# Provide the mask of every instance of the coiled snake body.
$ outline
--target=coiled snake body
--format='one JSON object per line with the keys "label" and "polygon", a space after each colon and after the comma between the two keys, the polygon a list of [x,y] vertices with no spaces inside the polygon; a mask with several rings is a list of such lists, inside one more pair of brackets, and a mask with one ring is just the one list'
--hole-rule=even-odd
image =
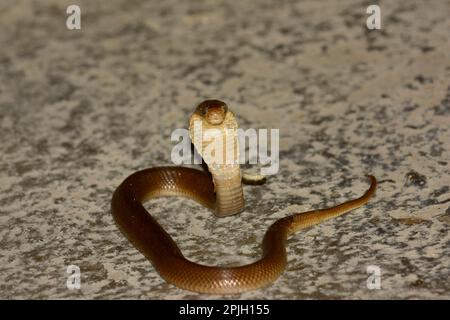
{"label": "coiled snake body", "polygon": [[[113,194],[111,207],[113,216],[120,230],[137,249],[149,259],[157,271],[166,281],[184,289],[197,292],[226,294],[242,292],[262,287],[276,280],[284,270],[287,262],[285,243],[288,236],[301,229],[309,227],[327,219],[341,215],[366,203],[376,190],[376,178],[370,175],[371,186],[361,197],[330,208],[294,214],[275,221],[268,229],[263,239],[262,248],[262,256],[258,261],[244,266],[226,267],[206,266],[192,262],[185,258],[172,238],[144,208],[143,203],[152,198],[164,196],[179,196],[189,198],[214,211],[216,215],[223,216],[237,213],[243,210],[244,205],[241,182],[241,174],[238,164],[226,164],[216,163],[206,156],[204,148],[205,144],[199,146],[193,125],[193,120],[200,120],[204,126],[222,129],[227,128],[237,128],[233,114],[229,111],[224,103],[216,100],[208,100],[199,105],[190,120],[190,132],[193,143],[208,165],[210,173],[186,167],[155,167],[136,172],[124,180]],[[232,139],[236,135],[231,129],[228,133]]]}

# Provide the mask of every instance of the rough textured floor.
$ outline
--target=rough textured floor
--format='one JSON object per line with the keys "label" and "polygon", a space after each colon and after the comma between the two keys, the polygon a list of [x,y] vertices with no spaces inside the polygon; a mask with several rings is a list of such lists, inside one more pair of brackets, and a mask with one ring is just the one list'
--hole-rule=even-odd
{"label": "rough textured floor", "polygon": [[[159,199],[147,205],[191,260],[213,265],[243,264],[257,259],[263,234],[272,221],[290,213],[334,205],[361,194],[367,188],[366,173],[372,173],[381,181],[375,198],[366,207],[292,236],[288,242],[288,266],[284,274],[271,286],[229,298],[300,299],[450,298],[450,36],[449,1],[381,1],[382,29],[376,32],[365,29],[367,1],[171,1],[77,1],[82,10],[82,30],[70,31],[65,28],[66,8],[73,1],[3,1],[0,7],[0,298],[85,298],[194,299],[223,298],[183,291],[163,281],[144,257],[132,247],[117,229],[110,213],[110,201],[113,190],[129,173],[146,167],[171,164],[171,131],[187,126],[187,120],[197,103],[207,98],[224,99],[235,112],[242,128],[280,128],[280,170],[262,187],[246,187],[247,211],[236,217],[217,219],[196,203],[181,199]],[[67,290],[67,266],[73,264],[81,268],[81,290]],[[368,290],[366,267],[374,264],[381,268],[381,290]]]}

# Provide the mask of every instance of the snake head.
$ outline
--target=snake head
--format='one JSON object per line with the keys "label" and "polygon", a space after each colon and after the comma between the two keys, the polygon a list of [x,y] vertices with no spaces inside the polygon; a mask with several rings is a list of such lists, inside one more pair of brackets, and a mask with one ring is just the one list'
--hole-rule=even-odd
{"label": "snake head", "polygon": [[215,214],[218,216],[226,216],[238,213],[242,211],[244,207],[244,201],[241,180],[241,176],[239,160],[239,143],[237,135],[238,124],[233,113],[224,102],[217,100],[206,100],[199,104],[189,119],[189,134],[194,145],[199,154],[207,165],[212,177],[216,199],[215,208]]}
{"label": "snake head", "polygon": [[218,125],[222,124],[226,116],[228,110],[228,106],[223,102],[219,100],[206,100],[198,105],[197,109],[199,112],[205,119],[209,124],[214,125]]}

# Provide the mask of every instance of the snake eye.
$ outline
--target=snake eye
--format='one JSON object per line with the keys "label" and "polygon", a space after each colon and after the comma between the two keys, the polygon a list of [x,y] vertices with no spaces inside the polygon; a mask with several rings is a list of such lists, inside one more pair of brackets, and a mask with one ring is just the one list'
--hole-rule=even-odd
{"label": "snake eye", "polygon": [[221,124],[224,120],[228,109],[227,105],[223,102],[219,100],[207,100],[203,102],[198,106],[198,107],[201,113],[209,124],[216,125]]}

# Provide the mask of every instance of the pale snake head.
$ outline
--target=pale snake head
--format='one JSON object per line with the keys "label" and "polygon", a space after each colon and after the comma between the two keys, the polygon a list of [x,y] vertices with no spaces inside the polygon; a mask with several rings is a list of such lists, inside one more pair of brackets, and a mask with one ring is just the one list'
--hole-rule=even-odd
{"label": "pale snake head", "polygon": [[241,179],[241,173],[239,161],[239,148],[237,132],[238,126],[235,116],[224,102],[217,100],[206,100],[198,105],[196,109],[189,119],[189,131],[191,139],[197,151],[202,157],[212,175],[216,194],[216,215],[221,216],[226,216],[235,214],[241,212],[244,208],[244,200]]}

